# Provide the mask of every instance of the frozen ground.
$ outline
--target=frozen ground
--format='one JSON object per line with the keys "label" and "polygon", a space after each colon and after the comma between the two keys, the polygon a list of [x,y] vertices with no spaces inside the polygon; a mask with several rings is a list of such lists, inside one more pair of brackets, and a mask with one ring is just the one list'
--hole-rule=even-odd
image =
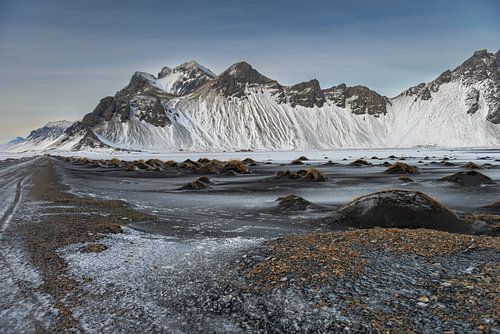
{"label": "frozen ground", "polygon": [[[480,171],[500,183],[500,149],[460,150],[350,150],[303,152],[180,153],[165,155],[125,154],[101,155],[91,154],[91,158],[117,158],[131,160],[155,158],[180,161],[205,157],[225,160],[251,157],[260,163],[250,168],[252,173],[241,175],[210,175],[214,184],[213,189],[198,192],[177,190],[183,185],[200,176],[195,174],[155,175],[144,173],[128,173],[112,168],[94,168],[54,159],[54,167],[58,176],[75,194],[106,199],[122,199],[139,210],[154,214],[160,219],[154,222],[147,221],[130,224],[122,234],[105,236],[100,242],[108,247],[102,253],[81,253],[82,244],[71,245],[58,251],[68,263],[70,275],[82,284],[85,297],[82,304],[73,310],[73,315],[87,332],[119,333],[140,332],[228,332],[240,329],[241,314],[232,316],[225,310],[217,309],[217,305],[233,305],[230,299],[214,302],[219,292],[232,293],[225,290],[232,276],[225,270],[227,265],[247,251],[259,247],[263,241],[286,235],[330,230],[328,226],[320,223],[321,219],[352,198],[381,190],[394,188],[420,190],[439,200],[462,215],[471,213],[500,198],[500,188],[496,185],[466,187],[434,182],[439,178],[462,170],[464,162],[490,163]],[[32,301],[33,295],[24,295],[19,287],[40,285],[40,279],[27,260],[20,240],[6,237],[5,231],[15,227],[15,222],[21,219],[29,220],[29,205],[18,206],[23,200],[23,187],[36,163],[37,158],[0,163],[1,202],[0,212],[3,217],[1,240],[2,255],[0,272],[7,285],[1,289],[2,303],[0,328],[33,331],[33,318],[50,322],[50,297],[37,295],[38,302]],[[385,174],[383,166],[357,167],[348,164],[354,160],[364,158],[373,163],[392,162],[390,155],[405,157],[405,162],[419,167],[422,173],[410,176],[415,182],[405,183],[398,180],[398,176]],[[272,178],[277,169],[296,169],[316,167],[328,176],[328,181],[320,183],[280,182]],[[291,192],[319,205],[321,209],[302,212],[282,212],[276,209],[276,199]],[[285,303],[292,313],[307,316],[300,303],[300,292],[289,291],[290,296],[276,296],[268,302]],[[242,306],[246,313],[260,316],[262,309],[252,309],[253,298]],[[333,308],[313,316],[341,319]],[[292,166],[288,162],[302,155],[307,156],[306,165]],[[447,166],[437,163],[446,157],[457,166]],[[323,166],[329,159],[340,165]],[[23,269],[18,272],[9,271],[12,266]]]}
{"label": "frozen ground", "polygon": [[0,293],[0,333],[27,333],[35,331],[36,322],[51,322],[54,311],[51,307],[50,297],[41,293],[38,289],[43,282],[38,272],[31,263],[24,247],[23,241],[17,233],[19,226],[27,221],[32,221],[36,205],[27,203],[23,200],[26,196],[26,187],[29,183],[32,171],[38,165],[40,159],[26,159],[26,160],[7,162],[0,162],[0,277],[1,284]]}
{"label": "frozen ground", "polygon": [[[184,303],[195,295],[201,295],[208,291],[201,291],[207,281],[216,282],[215,278],[223,275],[225,263],[235,254],[256,245],[261,240],[245,238],[207,238],[200,240],[182,240],[155,235],[141,233],[132,229],[126,229],[125,233],[106,238],[103,243],[110,247],[104,253],[92,254],[84,254],[79,252],[80,245],[75,245],[61,251],[71,265],[73,276],[92,279],[91,283],[84,284],[88,295],[84,304],[76,310],[76,315],[85,329],[90,332],[113,333],[122,333],[139,332],[143,333],[182,332],[193,325],[192,312],[188,312],[189,304]],[[199,309],[199,323],[194,324],[197,331],[202,331],[202,323],[207,321],[220,332],[226,332],[231,329],[231,322]],[[219,284],[225,282],[222,276]]]}

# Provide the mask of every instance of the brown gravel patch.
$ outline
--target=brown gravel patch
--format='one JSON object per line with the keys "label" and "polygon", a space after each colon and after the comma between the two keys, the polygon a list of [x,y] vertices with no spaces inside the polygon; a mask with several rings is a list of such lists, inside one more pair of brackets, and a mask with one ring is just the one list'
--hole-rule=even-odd
{"label": "brown gravel patch", "polygon": [[290,236],[267,242],[268,250],[265,259],[256,263],[249,267],[239,267],[240,273],[248,279],[257,290],[264,290],[279,286],[286,286],[291,281],[295,281],[305,285],[321,285],[332,276],[343,276],[347,275],[356,276],[362,273],[366,260],[361,257],[360,250],[373,249],[381,250],[396,254],[410,254],[426,257],[436,256],[487,248],[500,251],[500,239],[494,237],[463,235],[425,229],[399,229],[393,228],[385,229],[378,228],[374,229],[353,230]]}
{"label": "brown gravel patch", "polygon": [[[51,158],[48,158],[46,164],[33,172],[32,185],[29,196],[32,200],[47,201],[47,206],[42,206],[38,213],[44,214],[38,223],[26,223],[22,230],[31,260],[40,272],[44,282],[41,287],[42,291],[50,295],[53,299],[55,308],[59,311],[58,321],[54,328],[47,328],[46,332],[62,332],[82,329],[72,315],[72,308],[79,305],[81,292],[76,281],[67,276],[68,270],[67,263],[58,255],[57,250],[65,246],[77,243],[94,242],[102,238],[104,233],[120,233],[122,224],[133,221],[153,220],[155,217],[128,208],[124,202],[115,200],[103,200],[92,198],[79,197],[65,192],[68,188],[59,183],[58,178],[52,165]],[[54,209],[49,206],[59,206]],[[62,209],[60,206],[68,206]]]}

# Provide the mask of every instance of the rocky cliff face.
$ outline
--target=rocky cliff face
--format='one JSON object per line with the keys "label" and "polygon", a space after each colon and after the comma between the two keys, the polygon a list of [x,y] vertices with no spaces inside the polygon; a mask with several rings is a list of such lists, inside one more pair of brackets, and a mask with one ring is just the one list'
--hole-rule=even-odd
{"label": "rocky cliff face", "polygon": [[287,88],[286,92],[288,96],[288,101],[293,108],[298,105],[310,108],[315,106],[319,107],[323,107],[325,101],[325,93],[321,90],[319,82],[315,79],[306,82],[300,83]]}
{"label": "rocky cliff face", "polygon": [[336,106],[343,108],[349,107],[352,113],[359,115],[367,114],[379,117],[379,115],[387,113],[387,104],[391,103],[389,99],[364,86],[347,87],[344,83],[335,87],[325,90],[325,94],[329,100],[333,101]]}
{"label": "rocky cliff face", "polygon": [[430,100],[435,93],[439,92],[441,85],[452,82],[458,82],[467,88],[464,103],[468,114],[474,114],[479,108],[479,102],[482,97],[488,110],[486,119],[495,124],[500,124],[500,50],[496,54],[490,53],[486,50],[478,50],[462,64],[453,70],[448,70],[444,72],[436,79],[429,83],[422,83],[407,90],[401,94],[415,97],[415,101],[420,100]]}
{"label": "rocky cliff face", "polygon": [[252,66],[245,62],[241,62],[234,64],[216,78],[210,87],[220,93],[225,97],[245,98],[247,97],[247,88],[263,88],[272,89],[282,92],[282,87],[275,81],[270,79],[256,71]]}

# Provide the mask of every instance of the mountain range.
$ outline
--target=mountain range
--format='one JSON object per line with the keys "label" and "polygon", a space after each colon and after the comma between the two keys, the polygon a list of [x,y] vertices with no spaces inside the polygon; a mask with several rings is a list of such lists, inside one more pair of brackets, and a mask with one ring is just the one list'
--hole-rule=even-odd
{"label": "mountain range", "polygon": [[264,150],[323,149],[346,148],[435,146],[446,147],[500,147],[500,50],[496,53],[480,50],[455,69],[445,71],[433,81],[416,85],[390,99],[364,86],[349,86],[342,84],[323,89],[315,79],[290,86],[284,85],[260,73],[246,62],[235,63],[218,75],[193,60],[173,68],[165,67],[156,75],[137,71],[125,87],[112,96],[103,97],[92,112],[75,122],[54,122],[34,131],[25,139],[9,147],[10,151],[83,150],[116,149],[123,150],[141,150],[163,152],[185,150],[236,150],[241,149]]}

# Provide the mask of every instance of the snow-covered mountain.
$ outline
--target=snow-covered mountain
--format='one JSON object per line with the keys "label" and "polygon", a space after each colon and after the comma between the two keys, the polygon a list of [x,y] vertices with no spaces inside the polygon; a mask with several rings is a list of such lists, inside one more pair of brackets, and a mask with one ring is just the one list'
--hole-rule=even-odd
{"label": "snow-covered mountain", "polygon": [[65,131],[70,125],[71,127],[72,122],[61,120],[63,121],[49,122],[44,126],[40,128],[34,130],[25,138],[14,143],[10,145],[9,150],[15,152],[35,151],[39,151],[47,149],[51,149],[53,147],[58,147],[60,144],[60,138],[65,135]]}
{"label": "snow-covered mountain", "polygon": [[171,69],[165,66],[157,76],[141,72],[135,73],[127,86],[113,96],[103,98],[94,110],[69,127],[49,145],[39,146],[45,148],[70,149],[83,149],[104,147],[158,151],[244,149],[288,150],[297,149],[329,149],[343,147],[406,147],[418,145],[430,145],[454,147],[500,146],[500,51],[494,54],[482,49],[455,69],[446,71],[433,81],[412,87],[393,98],[387,98],[364,86],[350,87],[342,84],[323,90],[316,79],[287,87],[261,74],[246,62],[236,63],[217,76],[204,67],[192,61]]}
{"label": "snow-covered mountain", "polygon": [[18,136],[5,143],[1,143],[0,145],[0,149],[5,149],[3,150],[9,149],[19,144],[24,141],[24,138],[19,136]]}

